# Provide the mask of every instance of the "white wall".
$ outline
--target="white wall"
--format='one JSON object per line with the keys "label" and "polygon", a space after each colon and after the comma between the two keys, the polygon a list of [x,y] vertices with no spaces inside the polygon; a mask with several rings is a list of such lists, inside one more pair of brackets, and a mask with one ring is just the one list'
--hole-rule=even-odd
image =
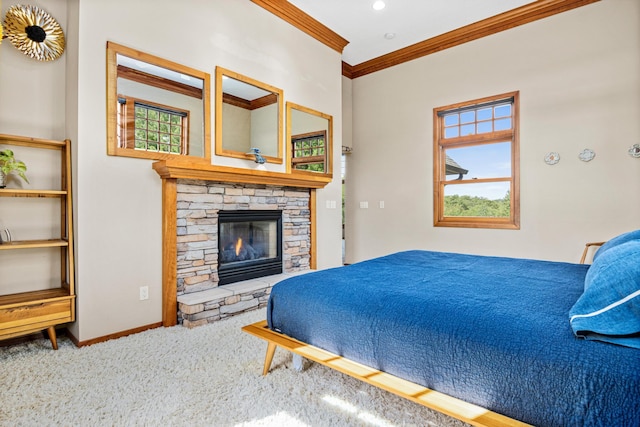
{"label": "white wall", "polygon": [[[212,97],[214,92],[215,67],[219,65],[284,90],[284,99],[333,115],[336,138],[339,147],[341,131],[341,58],[339,54],[249,1],[225,0],[181,0],[95,1],[35,0],[30,3],[43,7],[61,22],[68,40],[68,48],[60,61],[41,63],[23,56],[5,40],[0,47],[0,132],[40,137],[73,140],[77,270],[77,321],[70,329],[77,339],[83,341],[155,323],[161,321],[162,244],[161,237],[161,180],[151,167],[150,160],[106,156],[106,44],[108,40],[207,72],[212,75]],[[318,253],[318,263],[321,268],[340,264],[340,210],[324,209],[326,199],[340,200],[340,184],[331,184],[318,192]],[[214,165],[228,162],[240,167],[255,167],[255,161],[213,158]],[[139,301],[139,286],[150,286],[150,300]],[[212,98],[211,127],[214,139],[214,102]]]}
{"label": "white wall", "polygon": [[[347,197],[347,262],[353,262],[396,251],[414,248],[577,262],[585,242],[606,240],[623,231],[640,228],[640,159],[631,158],[627,152],[631,145],[640,142],[640,3],[635,0],[606,0],[497,34],[353,80],[353,151],[348,160]],[[520,90],[521,230],[500,230],[433,227],[432,108],[516,90]],[[542,159],[549,151],[557,151],[563,159],[555,166],[547,166]],[[587,164],[579,160],[578,153],[585,148],[595,149],[596,158]],[[369,201],[369,209],[359,209],[359,201]],[[380,200],[386,201],[384,210],[377,207]]]}

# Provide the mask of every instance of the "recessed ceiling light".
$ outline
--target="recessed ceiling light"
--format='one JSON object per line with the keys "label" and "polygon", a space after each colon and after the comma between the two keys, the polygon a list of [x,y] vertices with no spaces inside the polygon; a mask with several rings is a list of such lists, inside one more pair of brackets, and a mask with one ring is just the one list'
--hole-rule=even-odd
{"label": "recessed ceiling light", "polygon": [[391,32],[384,34],[384,38],[390,40],[394,38],[395,38],[396,34]]}
{"label": "recessed ceiling light", "polygon": [[373,7],[374,10],[380,10],[384,9],[386,5],[385,5],[384,1],[380,0],[378,0],[374,2],[372,7]]}

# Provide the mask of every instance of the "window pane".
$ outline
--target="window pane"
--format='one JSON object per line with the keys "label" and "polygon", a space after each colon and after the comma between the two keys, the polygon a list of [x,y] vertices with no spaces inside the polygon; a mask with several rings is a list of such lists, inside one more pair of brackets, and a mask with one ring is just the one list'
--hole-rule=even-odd
{"label": "window pane", "polygon": [[500,117],[504,117],[511,116],[511,104],[506,104],[504,105],[500,105],[495,107],[495,116],[496,118]]}
{"label": "window pane", "polygon": [[511,129],[511,118],[507,118],[505,119],[494,120],[495,128],[496,131],[500,130],[504,130]]}
{"label": "window pane", "polygon": [[445,131],[445,138],[451,138],[459,136],[459,128],[457,127],[454,127],[450,128],[446,128]]}
{"label": "window pane", "polygon": [[151,120],[158,120],[158,112],[154,110],[150,109],[148,111],[148,118]]}
{"label": "window pane", "polygon": [[484,122],[479,122],[477,125],[477,133],[487,133],[492,131],[492,123],[491,121],[488,121]]}
{"label": "window pane", "polygon": [[[486,178],[506,178],[511,176],[511,142],[501,142],[480,145],[447,149],[445,153],[447,157],[447,171],[453,172],[449,175],[456,176],[448,180],[459,179],[459,173],[463,173],[463,179]],[[460,171],[460,169],[468,171],[465,173]],[[457,167],[454,167],[454,162]]]}
{"label": "window pane", "polygon": [[461,128],[461,136],[471,135],[475,134],[475,125],[473,124],[469,124],[465,125],[462,125]]}
{"label": "window pane", "polygon": [[449,126],[456,125],[459,123],[459,118],[458,114],[452,114],[444,116],[444,120],[445,126]]}
{"label": "window pane", "polygon": [[492,217],[499,218],[510,217],[510,182],[496,182],[494,183],[486,183],[451,185],[445,186],[444,210],[444,215],[452,217],[460,216],[469,217]]}
{"label": "window pane", "polygon": [[461,123],[470,123],[475,121],[475,111],[468,111],[460,114],[461,119]]}
{"label": "window pane", "polygon": [[477,111],[477,119],[478,121],[489,120],[492,118],[492,108],[486,108]]}

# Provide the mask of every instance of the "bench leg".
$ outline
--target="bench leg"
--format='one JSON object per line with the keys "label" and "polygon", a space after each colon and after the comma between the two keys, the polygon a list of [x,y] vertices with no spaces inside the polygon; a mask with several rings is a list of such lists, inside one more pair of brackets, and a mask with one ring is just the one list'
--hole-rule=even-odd
{"label": "bench leg", "polygon": [[272,362],[276,347],[276,343],[268,342],[268,345],[266,353],[263,371],[263,376],[266,376],[270,368]]}
{"label": "bench leg", "polygon": [[58,349],[56,334],[55,327],[53,326],[51,326],[47,328],[47,330],[48,336],[52,344],[53,349],[56,350]]}

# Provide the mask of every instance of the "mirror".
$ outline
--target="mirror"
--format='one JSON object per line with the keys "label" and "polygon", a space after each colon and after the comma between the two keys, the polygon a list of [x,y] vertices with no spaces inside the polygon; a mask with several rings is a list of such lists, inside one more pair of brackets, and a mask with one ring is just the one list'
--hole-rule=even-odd
{"label": "mirror", "polygon": [[210,75],[206,73],[151,55],[110,42],[107,42],[107,153],[111,155],[161,160],[181,158],[210,162]]}
{"label": "mirror", "polygon": [[332,148],[333,144],[332,131],[332,116],[289,102],[287,102],[287,112],[288,170],[292,173],[308,173],[323,174],[327,176],[332,176]]}
{"label": "mirror", "polygon": [[257,159],[253,149],[260,149],[259,153],[266,162],[283,163],[282,134],[282,105],[283,91],[221,67],[216,68],[216,136],[215,151],[216,155],[253,160]]}

